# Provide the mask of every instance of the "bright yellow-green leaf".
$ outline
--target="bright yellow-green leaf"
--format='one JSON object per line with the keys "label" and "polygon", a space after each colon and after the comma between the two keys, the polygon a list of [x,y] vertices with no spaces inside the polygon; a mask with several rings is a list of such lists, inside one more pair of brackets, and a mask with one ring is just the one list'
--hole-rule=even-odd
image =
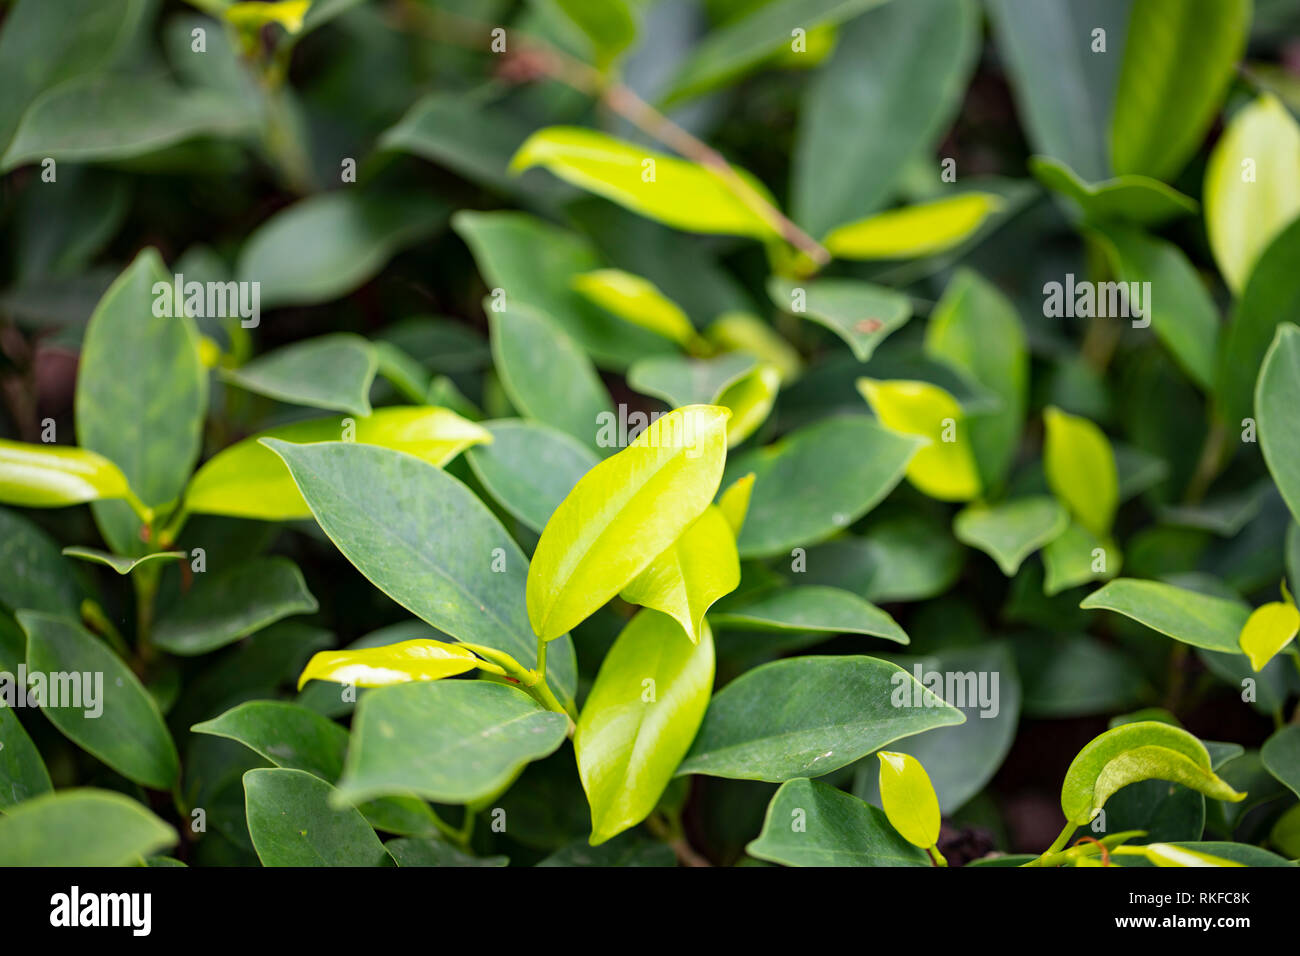
{"label": "bright yellow-green leaf", "polygon": [[705,613],[717,600],[736,589],[740,581],[740,568],[734,533],[720,508],[710,505],[682,534],[623,589],[621,596],[626,601],[662,612],[678,622],[693,643],[699,643]]}
{"label": "bright yellow-green leaf", "polygon": [[1149,845],[1116,847],[1109,852],[1122,856],[1139,856],[1158,867],[1241,867],[1246,865],[1241,863],[1198,851],[1165,843],[1154,843]]}
{"label": "bright yellow-green leaf", "polygon": [[72,505],[100,499],[133,498],[126,479],[115,464],[97,453],[75,447],[25,443],[0,439],[0,501],[27,507],[54,507]]}
{"label": "bright yellow-green leaf", "polygon": [[988,217],[1003,207],[1001,198],[992,194],[974,192],[888,211],[833,229],[823,240],[824,247],[836,258],[859,260],[913,258],[941,252],[962,242],[974,233]]}
{"label": "bright yellow-green leaf", "polygon": [[728,312],[718,317],[706,330],[706,338],[722,352],[741,352],[753,356],[759,360],[776,366],[780,373],[782,383],[788,384],[798,377],[802,368],[802,362],[797,352],[765,322],[748,312]]}
{"label": "bright yellow-green leaf", "polygon": [[927,382],[902,380],[884,381],[861,378],[856,385],[883,426],[896,433],[929,438],[930,444],[918,450],[907,466],[906,477],[919,490],[932,497],[948,501],[968,501],[980,496],[981,486],[969,436],[968,425],[961,406],[952,395],[940,387]]}
{"label": "bright yellow-green leaf", "polygon": [[[509,165],[514,174],[539,164],[566,181],[604,197],[649,218],[686,231],[739,235],[765,239],[780,235],[775,225],[743,202],[720,175],[703,166],[580,127],[550,127],[534,133],[521,146]],[[749,174],[737,169],[737,173],[755,193],[767,199],[766,188]]]}
{"label": "bright yellow-green leaf", "polygon": [[480,659],[464,645],[425,639],[417,639],[385,646],[348,650],[324,651],[314,654],[299,677],[298,686],[300,690],[309,680],[320,680],[365,687],[377,687],[413,681],[431,681],[464,673],[476,667],[497,674],[506,673],[500,666]]}
{"label": "bright yellow-green leaf", "polygon": [[877,751],[880,762],[879,785],[882,807],[891,824],[909,842],[924,849],[935,847],[940,831],[941,817],[938,799],[925,768],[914,756],[902,753]]}
{"label": "bright yellow-green leaf", "polygon": [[1300,127],[1283,104],[1267,93],[1236,114],[1216,144],[1207,163],[1204,191],[1206,227],[1211,248],[1228,287],[1239,294],[1260,254],[1279,231],[1300,214]]}
{"label": "bright yellow-green leaf", "polygon": [[653,283],[646,279],[624,271],[610,268],[576,275],[571,282],[575,290],[594,303],[625,320],[688,347],[696,338],[696,332],[685,312]]}
{"label": "bright yellow-green leaf", "polygon": [[1100,539],[1108,539],[1118,502],[1118,474],[1113,451],[1109,441],[1098,427],[1086,419],[1068,414],[1051,405],[1043,412],[1046,429],[1043,459],[1048,486],[1082,526]]}
{"label": "bright yellow-green leaf", "polygon": [[243,29],[257,30],[270,23],[280,23],[288,32],[296,34],[301,30],[304,18],[313,0],[273,0],[273,2],[237,2],[225,9],[224,16],[231,23]]}
{"label": "bright yellow-green leaf", "polygon": [[1300,629],[1300,612],[1293,603],[1271,602],[1255,609],[1247,620],[1239,638],[1240,647],[1250,660],[1253,670],[1259,671],[1292,640]]}
{"label": "bright yellow-green leaf", "polygon": [[274,438],[298,444],[344,440],[396,449],[441,467],[469,446],[492,441],[488,431],[445,408],[397,406],[379,409],[372,416],[353,418],[336,416],[291,424],[259,433],[221,451],[197,471],[186,493],[186,506],[190,512],[274,520],[308,518],[312,515],[280,457],[258,442],[264,438]]}
{"label": "bright yellow-green leaf", "polygon": [[694,405],[678,409],[653,421],[627,448],[592,468],[575,486],[548,520],[534,553],[527,580],[526,604],[532,628],[546,641],[561,636],[615,596],[693,523],[711,502],[720,484],[725,460],[725,431],[730,412],[718,406]]}
{"label": "bright yellow-green leaf", "polygon": [[756,474],[751,472],[734,481],[720,496],[717,505],[730,526],[734,535],[739,535],[747,515]]}
{"label": "bright yellow-green leaf", "polygon": [[715,400],[715,404],[731,409],[732,416],[728,423],[727,444],[729,448],[741,443],[753,433],[767,418],[774,406],[781,382],[781,373],[774,364],[760,364],[728,387]]}
{"label": "bright yellow-green leaf", "polygon": [[697,646],[682,639],[675,623],[655,611],[642,611],[626,626],[606,656],[578,720],[573,740],[579,773],[591,807],[592,825],[591,844],[599,844],[643,820],[654,808],[694,739],[708,705],[714,676],[714,650],[712,636],[706,623]]}

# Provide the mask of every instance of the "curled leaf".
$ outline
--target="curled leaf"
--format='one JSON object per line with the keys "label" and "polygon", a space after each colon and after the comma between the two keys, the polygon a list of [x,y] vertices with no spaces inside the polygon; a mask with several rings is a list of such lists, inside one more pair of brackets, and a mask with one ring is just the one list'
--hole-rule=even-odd
{"label": "curled leaf", "polygon": [[325,651],[314,654],[299,677],[298,686],[300,690],[309,680],[323,680],[365,687],[376,687],[415,681],[430,681],[452,676],[477,668],[500,675],[506,673],[500,666],[480,659],[465,646],[428,639],[418,639],[380,647],[351,650]]}

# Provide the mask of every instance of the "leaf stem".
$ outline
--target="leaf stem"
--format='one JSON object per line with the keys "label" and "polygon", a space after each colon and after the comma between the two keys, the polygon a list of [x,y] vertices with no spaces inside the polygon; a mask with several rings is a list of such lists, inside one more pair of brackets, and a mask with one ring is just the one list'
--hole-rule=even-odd
{"label": "leaf stem", "polygon": [[1024,865],[1029,866],[1040,866],[1054,865],[1048,861],[1062,850],[1077,827],[1072,821],[1067,820],[1064,828],[1048,849],[1043,852],[1039,857]]}

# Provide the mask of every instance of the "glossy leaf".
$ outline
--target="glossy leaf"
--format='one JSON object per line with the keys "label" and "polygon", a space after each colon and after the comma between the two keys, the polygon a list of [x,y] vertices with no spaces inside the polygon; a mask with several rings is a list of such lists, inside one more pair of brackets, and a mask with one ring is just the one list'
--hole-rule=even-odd
{"label": "glossy leaf", "polygon": [[1082,526],[1097,537],[1104,538],[1109,534],[1118,502],[1118,477],[1113,450],[1104,433],[1090,421],[1064,412],[1053,406],[1045,409],[1044,467],[1049,485],[1056,496]]}
{"label": "glossy leaf", "polygon": [[204,654],[238,640],[290,615],[316,612],[319,604],[308,590],[299,568],[287,559],[279,556],[254,558],[224,571],[205,572],[197,576],[192,587],[160,611],[151,641],[159,647],[172,653],[185,656]]}
{"label": "glossy leaf", "polygon": [[813,780],[797,778],[786,781],[771,800],[760,836],[748,845],[747,852],[757,858],[789,866],[931,866],[925,851],[907,842],[890,823],[884,812],[843,791]]}
{"label": "glossy leaf", "polygon": [[315,775],[301,770],[276,768],[249,770],[243,777],[249,833],[262,866],[381,866],[388,857],[382,844],[360,812],[350,807],[338,809],[331,803],[336,789]]}
{"label": "glossy leaf", "polygon": [[1263,669],[1270,659],[1282,650],[1300,630],[1300,613],[1294,604],[1281,602],[1269,602],[1252,611],[1239,636],[1240,649],[1250,658],[1251,667],[1257,672]]}
{"label": "glossy leaf", "polygon": [[495,367],[507,395],[524,416],[562,430],[592,448],[598,448],[597,438],[603,418],[611,415],[612,402],[593,365],[577,344],[562,331],[537,312],[516,306],[501,312],[488,308]]}
{"label": "glossy leaf", "polygon": [[758,366],[753,356],[741,353],[730,353],[707,359],[692,359],[679,356],[668,356],[648,358],[635,363],[628,371],[628,384],[637,391],[662,399],[672,407],[680,407],[693,404],[711,404],[731,386],[739,382]]}
{"label": "glossy leaf", "polygon": [[459,804],[470,803],[499,793],[527,763],[552,753],[564,740],[569,719],[563,714],[545,710],[523,692],[510,686],[486,681],[454,680],[406,683],[373,690],[359,701],[343,777],[339,783],[340,799],[355,803],[389,795],[415,795],[440,803]]}
{"label": "glossy leaf", "polygon": [[843,259],[864,260],[915,258],[939,253],[958,245],[974,234],[989,216],[1003,209],[1003,199],[991,193],[972,192],[888,211],[837,227],[825,236],[822,243],[833,256]]}
{"label": "glossy leaf", "polygon": [[629,622],[607,654],[586,701],[574,735],[574,747],[580,775],[591,807],[592,826],[591,843],[596,846],[642,821],[654,809],[696,734],[708,705],[714,674],[713,636],[703,623],[697,644],[683,641],[677,624],[663,614],[644,609]]}
{"label": "glossy leaf", "polygon": [[1067,771],[1062,789],[1061,804],[1067,820],[1080,824],[1087,823],[1114,793],[1123,787],[1142,780],[1157,779],[1173,781],[1218,800],[1239,801],[1244,797],[1210,770],[1210,758],[1203,744],[1185,730],[1160,722],[1140,721],[1115,727],[1096,737],[1079,752]]}
{"label": "glossy leaf", "polygon": [[1043,184],[1058,194],[1067,197],[1081,212],[1085,221],[1096,223],[1107,222],[1125,222],[1146,226],[1157,226],[1175,218],[1199,212],[1199,206],[1195,201],[1162,182],[1146,176],[1129,174],[1091,183],[1081,179],[1066,164],[1047,156],[1032,156],[1029,160],[1029,171]]}
{"label": "glossy leaf", "polygon": [[15,713],[16,707],[0,705],[0,756],[0,811],[9,812],[11,808],[28,800],[53,791],[53,787],[43,759]]}
{"label": "glossy leaf", "polygon": [[1296,520],[1300,520],[1300,425],[1295,410],[1300,407],[1300,326],[1285,322],[1279,327],[1261,368],[1255,394],[1255,401],[1259,441],[1264,458],[1282,496]]}
{"label": "glossy leaf", "polygon": [[478,668],[504,675],[502,667],[480,659],[464,645],[425,639],[417,639],[383,646],[349,650],[316,652],[298,678],[299,690],[310,680],[322,680],[364,687],[377,687],[413,681],[431,681],[460,674]]}
{"label": "glossy leaf", "polygon": [[1006,501],[997,505],[973,504],[959,512],[954,519],[953,532],[957,539],[990,555],[1008,578],[1014,576],[1025,558],[1061,535],[1069,525],[1069,515],[1059,502],[1047,496],[1033,496]]}
{"label": "glossy leaf", "polygon": [[226,738],[241,743],[275,766],[309,772],[327,782],[336,781],[341,772],[349,735],[343,727],[297,704],[272,700],[252,700],[240,704],[212,719],[196,724],[190,728],[192,732]]}
{"label": "glossy leaf", "polygon": [[176,844],[177,834],[172,828],[139,803],[115,792],[89,788],[74,788],[37,797],[18,806],[8,808],[0,818],[0,867],[99,867],[135,865],[143,857]]}
{"label": "glossy leaf", "polygon": [[654,421],[627,448],[588,471],[552,515],[541,536],[528,571],[527,606],[532,629],[545,640],[552,640],[582,621],[632,581],[700,515],[713,498],[721,480],[725,455],[725,428],[729,412],[716,406],[698,405],[679,409]]}
{"label": "glossy leaf", "polygon": [[[177,751],[156,704],[134,673],[100,640],[69,619],[32,611],[20,611],[16,617],[27,635],[27,665],[29,674],[47,674],[41,704],[42,713],[69,739],[133,782],[157,790],[169,791],[178,777]],[[54,680],[50,675],[68,675],[68,680]]]}
{"label": "glossy leaf", "polygon": [[864,634],[884,638],[902,644],[910,643],[908,636],[889,614],[849,591],[825,586],[784,587],[771,593],[760,594],[756,599],[730,603],[709,616],[718,627],[731,626],[760,631],[767,630]]}
{"label": "glossy leaf", "polygon": [[481,427],[442,407],[412,407],[381,408],[369,417],[357,419],[335,417],[311,420],[273,428],[252,436],[221,451],[199,469],[186,492],[185,505],[190,512],[272,520],[308,518],[312,513],[282,462],[261,441],[271,439],[300,444],[337,441],[349,438],[359,444],[379,446],[400,451],[441,467],[469,447],[492,440],[490,435]]}
{"label": "glossy leaf", "polygon": [[1300,126],[1279,100],[1267,93],[1235,114],[1212,151],[1206,168],[1204,190],[1206,228],[1213,255],[1229,288],[1238,293],[1244,288],[1257,260],[1273,238],[1300,213]]}
{"label": "glossy leaf", "polygon": [[1132,9],[1111,122],[1111,157],[1115,173],[1143,173],[1161,179],[1170,179],[1177,174],[1202,141],[1220,105],[1245,47],[1251,20],[1252,0],[1136,0]]}
{"label": "glossy leaf", "polygon": [[870,657],[817,656],[785,659],[751,669],[715,694],[698,736],[678,772],[753,780],[783,781],[813,773],[820,775],[838,769],[898,739],[936,727],[961,723],[964,717],[895,665]]}
{"label": "glossy leaf", "polygon": [[0,439],[0,501],[25,507],[58,507],[105,499],[128,498],[131,494],[125,477],[117,466],[103,456],[81,448],[27,443]]}
{"label": "glossy leaf", "polygon": [[56,543],[40,528],[16,512],[0,507],[0,567],[7,569],[0,576],[0,606],[11,610],[28,609],[58,613],[77,613],[80,600],[80,589],[67,563],[63,561]]}
{"label": "glossy leaf", "polygon": [[973,451],[968,421],[959,403],[947,392],[938,386],[918,381],[884,381],[862,378],[857,381],[858,389],[884,427],[896,433],[928,440],[908,463],[906,473],[910,483],[925,494],[946,501],[965,501],[980,496],[981,484]]}
{"label": "glossy leaf", "polygon": [[156,561],[174,561],[178,559],[188,559],[188,555],[181,551],[172,551],[156,552],[136,558],[123,557],[92,548],[80,547],[67,547],[62,550],[63,555],[112,568],[118,575],[127,575],[140,567]]}
{"label": "glossy leaf", "polygon": [[[519,172],[539,164],[566,181],[619,204],[639,214],[676,228],[692,232],[729,234],[767,239],[778,236],[776,225],[744,203],[719,174],[706,167],[581,127],[549,127],[531,135],[511,161],[511,171]],[[767,197],[766,188],[746,172],[735,171],[756,194]]]}
{"label": "glossy leaf", "polygon": [[717,600],[734,591],[740,582],[740,567],[733,531],[719,507],[709,505],[700,516],[663,552],[654,558],[621,592],[622,600],[661,612],[678,623],[692,643],[698,643],[704,630],[704,615]]}
{"label": "glossy leaf", "polygon": [[1087,609],[1102,609],[1114,611],[1181,642],[1213,651],[1239,653],[1238,638],[1250,615],[1250,609],[1238,601],[1211,596],[1162,582],[1122,578],[1107,584],[1083,600],[1079,607]]}
{"label": "glossy leaf", "polygon": [[[755,480],[745,524],[737,540],[741,558],[770,556],[788,552],[793,547],[807,547],[847,527],[881,501],[898,484],[920,441],[881,428],[867,416],[842,416],[801,429],[775,443],[736,458],[728,472],[728,477],[754,473]],[[808,475],[816,476],[816,484],[809,485]]]}
{"label": "glossy leaf", "polygon": [[491,436],[491,442],[470,448],[467,457],[477,478],[499,504],[533,531],[540,533],[555,509],[582,476],[601,460],[586,445],[563,432],[539,423],[509,420],[484,423],[483,427]]}
{"label": "glossy leaf", "polygon": [[734,535],[739,535],[743,527],[747,516],[755,478],[754,474],[750,473],[732,482],[719,496],[717,506],[724,516]]}
{"label": "glossy leaf", "polygon": [[577,275],[573,281],[574,288],[587,299],[624,320],[684,346],[689,346],[696,339],[696,332],[685,312],[648,279],[617,269],[603,269]]}
{"label": "glossy leaf", "polygon": [[731,448],[743,442],[755,432],[767,419],[774,407],[781,382],[781,371],[774,365],[765,363],[759,365],[724,390],[713,403],[732,411],[727,426],[727,447]]}
{"label": "glossy leaf", "polygon": [[372,411],[369,399],[370,388],[378,367],[377,353],[364,338],[350,333],[335,333],[305,340],[272,351],[239,368],[227,371],[223,376],[227,381],[253,392],[293,404],[340,411],[357,416],[369,416]]}
{"label": "glossy leaf", "polygon": [[[536,641],[525,612],[524,593],[527,559],[490,511],[459,481],[425,462],[393,450],[346,442],[296,445],[272,441],[273,450],[284,459],[323,530],[347,558],[384,593],[422,619],[452,637],[504,651],[528,668],[536,664]],[[571,663],[563,664],[565,655],[557,655],[562,687],[571,681]]]}
{"label": "glossy leaf", "polygon": [[912,314],[912,304],[909,296],[888,288],[850,279],[821,279],[814,281],[798,282],[775,276],[768,280],[767,289],[773,303],[785,311],[808,318],[829,329],[848,344],[859,361],[866,362],[881,342],[908,321]]}
{"label": "glossy leaf", "polygon": [[923,849],[935,846],[938,840],[941,820],[938,800],[928,775],[920,762],[908,754],[885,751],[878,751],[876,755],[879,759],[879,790],[883,809],[891,825],[910,843]]}

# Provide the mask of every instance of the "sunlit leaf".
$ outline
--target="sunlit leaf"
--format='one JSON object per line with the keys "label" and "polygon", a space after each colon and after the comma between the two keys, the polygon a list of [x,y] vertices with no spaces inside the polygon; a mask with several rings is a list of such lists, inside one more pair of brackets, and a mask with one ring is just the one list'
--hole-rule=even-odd
{"label": "sunlit leaf", "polygon": [[685,312],[649,280],[618,269],[602,269],[574,276],[573,287],[590,301],[623,319],[684,346],[689,346],[696,339],[696,332]]}
{"label": "sunlit leaf", "polygon": [[972,192],[875,214],[866,219],[836,227],[823,240],[824,247],[836,258],[860,260],[914,258],[941,252],[956,246],[974,234],[988,217],[1002,208],[1004,200],[991,193]]}
{"label": "sunlit leaf", "polygon": [[862,378],[856,384],[882,425],[894,432],[929,440],[915,454],[907,465],[907,479],[919,490],[932,497],[948,501],[969,501],[981,493],[981,484],[972,448],[968,421],[959,403],[947,392],[938,386],[918,381],[884,381]]}
{"label": "sunlit leaf", "polygon": [[1104,433],[1093,423],[1081,417],[1070,415],[1051,405],[1043,412],[1046,431],[1044,443],[1044,467],[1049,485],[1056,496],[1083,527],[1099,538],[1108,537],[1118,503],[1118,477],[1113,450]]}
{"label": "sunlit leaf", "polygon": [[925,849],[935,846],[938,840],[941,820],[938,800],[928,775],[920,762],[908,754],[885,751],[878,751],[876,755],[879,759],[879,790],[883,809],[891,824],[910,844]]}
{"label": "sunlit leaf", "polygon": [[364,687],[376,687],[413,681],[433,681],[479,668],[504,675],[501,667],[479,658],[463,645],[424,639],[407,641],[373,648],[318,652],[311,658],[298,680],[299,690],[310,680],[322,680]]}

